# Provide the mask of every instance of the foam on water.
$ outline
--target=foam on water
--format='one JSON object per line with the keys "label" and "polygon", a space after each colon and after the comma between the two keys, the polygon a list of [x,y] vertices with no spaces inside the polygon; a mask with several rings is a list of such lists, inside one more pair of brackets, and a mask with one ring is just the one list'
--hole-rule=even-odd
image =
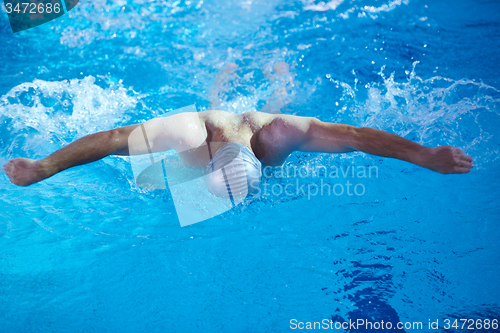
{"label": "foam on water", "polygon": [[[377,13],[384,12],[390,12],[399,6],[408,4],[410,0],[392,0],[382,4],[378,0],[377,5],[370,5],[358,6],[356,1],[333,0],[328,2],[312,0],[303,0],[304,4],[304,10],[321,12],[330,10],[334,11],[338,9],[343,11],[336,16],[343,19],[348,19],[352,14],[356,17],[370,17],[374,19],[378,18]],[[342,5],[342,10],[338,7]]]}
{"label": "foam on water", "polygon": [[[66,81],[51,81],[35,80],[31,82],[24,83],[13,88],[6,94],[0,97],[0,117],[2,125],[2,152],[9,157],[17,155],[33,154],[37,156],[48,153],[48,149],[54,149],[53,145],[47,143],[57,141],[56,147],[69,143],[76,138],[98,131],[108,130],[126,122],[129,118],[127,111],[134,108],[137,102],[133,92],[123,87],[120,82],[116,83],[109,82],[105,78],[99,79],[100,85],[96,84],[96,78],[89,76],[80,80],[76,79]],[[19,145],[19,140],[23,140],[25,145]]]}

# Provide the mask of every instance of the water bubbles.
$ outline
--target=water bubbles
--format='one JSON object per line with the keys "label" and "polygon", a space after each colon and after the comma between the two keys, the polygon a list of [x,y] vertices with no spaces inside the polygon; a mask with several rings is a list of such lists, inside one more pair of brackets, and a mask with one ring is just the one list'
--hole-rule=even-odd
{"label": "water bubbles", "polygon": [[44,138],[31,138],[38,141],[37,145],[43,145],[43,141],[48,141],[51,135],[55,135],[59,138],[70,142],[75,135],[82,136],[94,131],[109,129],[126,120],[123,114],[128,109],[133,108],[136,104],[135,98],[127,95],[127,90],[120,85],[111,84],[104,88],[96,85],[94,77],[88,76],[81,80],[74,79],[70,81],[64,81],[54,82],[39,80],[19,85],[10,90],[6,95],[0,97],[0,115],[12,120],[12,126],[9,130],[11,135],[15,136],[17,132],[21,132],[30,126],[43,131],[40,135]]}
{"label": "water bubbles", "polygon": [[326,78],[329,79],[331,79],[331,74],[326,74]]}

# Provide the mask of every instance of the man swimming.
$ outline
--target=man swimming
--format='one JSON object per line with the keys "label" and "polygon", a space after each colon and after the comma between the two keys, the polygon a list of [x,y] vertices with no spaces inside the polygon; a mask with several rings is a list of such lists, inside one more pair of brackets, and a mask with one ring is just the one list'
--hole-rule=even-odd
{"label": "man swimming", "polygon": [[13,184],[27,186],[43,180],[71,167],[96,161],[110,155],[132,155],[173,150],[177,152],[186,166],[193,167],[205,167],[209,164],[213,168],[218,156],[230,147],[241,147],[246,154],[242,161],[251,171],[261,167],[260,163],[266,166],[281,166],[293,151],[333,153],[344,153],[359,151],[378,156],[400,159],[443,174],[466,173],[473,167],[472,158],[464,154],[461,149],[449,146],[441,146],[433,148],[423,146],[391,133],[367,127],[358,127],[321,121],[315,118],[290,115],[250,112],[238,115],[222,111],[203,111],[182,113],[166,117],[156,118],[143,123],[91,134],[81,138],[64,147],[45,158],[38,160],[23,158],[12,159],[3,168]]}

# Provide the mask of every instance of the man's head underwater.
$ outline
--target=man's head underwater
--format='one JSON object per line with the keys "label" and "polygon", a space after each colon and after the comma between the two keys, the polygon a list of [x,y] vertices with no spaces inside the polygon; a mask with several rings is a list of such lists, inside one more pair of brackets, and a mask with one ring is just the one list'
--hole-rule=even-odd
{"label": "man's head underwater", "polygon": [[218,150],[211,160],[207,168],[207,172],[206,181],[209,191],[213,194],[220,197],[241,198],[257,194],[260,190],[260,181],[262,174],[262,164],[247,147],[238,143],[229,143]]}

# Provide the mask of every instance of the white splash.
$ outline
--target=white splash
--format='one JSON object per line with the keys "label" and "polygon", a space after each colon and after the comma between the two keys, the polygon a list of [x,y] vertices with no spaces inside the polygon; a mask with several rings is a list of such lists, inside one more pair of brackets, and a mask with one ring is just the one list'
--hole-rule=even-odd
{"label": "white splash", "polygon": [[310,0],[309,4],[304,7],[304,10],[318,11],[322,11],[335,10],[339,5],[343,3],[344,0],[333,0],[326,3],[322,1],[318,4],[311,4]]}
{"label": "white splash", "polygon": [[[10,141],[14,143],[16,135],[24,135],[27,141],[33,146],[43,147],[45,141],[57,138],[63,142],[97,131],[110,129],[127,120],[126,111],[134,108],[137,102],[136,97],[130,96],[130,90],[124,88],[120,83],[102,83],[108,88],[102,88],[95,84],[96,79],[90,75],[80,80],[75,78],[69,81],[45,81],[36,79],[32,82],[23,83],[13,88],[6,94],[0,97],[0,117],[5,125],[4,131],[9,132]],[[16,147],[22,150],[24,147]]]}
{"label": "white splash", "polygon": [[369,6],[363,6],[362,10],[370,13],[387,12],[388,12],[403,4],[407,5],[408,4],[408,0],[395,0],[391,1],[387,4],[383,4],[383,5],[379,7]]}

